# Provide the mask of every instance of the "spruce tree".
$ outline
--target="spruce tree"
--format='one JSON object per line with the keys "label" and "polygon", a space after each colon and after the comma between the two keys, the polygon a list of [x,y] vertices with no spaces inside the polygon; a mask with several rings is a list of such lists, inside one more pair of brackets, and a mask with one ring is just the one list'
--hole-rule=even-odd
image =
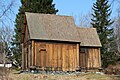
{"label": "spruce tree", "polygon": [[93,27],[97,29],[97,32],[99,36],[102,46],[101,50],[102,56],[101,54],[102,58],[102,66],[104,67],[106,67],[111,63],[113,62],[110,60],[114,59],[112,58],[113,56],[111,55],[115,55],[110,51],[110,47],[112,40],[113,42],[113,35],[112,37],[113,33],[113,28],[111,28],[111,24],[113,24],[113,22],[110,18],[111,12],[112,12],[110,8],[112,6],[110,5],[108,0],[97,0],[95,1],[97,2],[93,3],[93,7],[92,8],[94,13],[92,14],[93,18],[94,19],[91,19],[92,22],[91,23]]}
{"label": "spruce tree", "polygon": [[16,16],[15,29],[14,27],[15,34],[12,42],[13,46],[12,50],[14,54],[13,59],[16,60],[17,63],[16,64],[17,66],[21,66],[21,54],[22,56],[21,51],[22,51],[21,48],[21,44],[20,46],[21,42],[21,38],[22,30],[24,25],[23,20],[24,22],[24,18],[25,12],[39,13],[50,14],[55,14],[59,11],[55,9],[55,4],[53,4],[53,0],[21,0],[21,2],[22,6],[21,6],[17,15]]}

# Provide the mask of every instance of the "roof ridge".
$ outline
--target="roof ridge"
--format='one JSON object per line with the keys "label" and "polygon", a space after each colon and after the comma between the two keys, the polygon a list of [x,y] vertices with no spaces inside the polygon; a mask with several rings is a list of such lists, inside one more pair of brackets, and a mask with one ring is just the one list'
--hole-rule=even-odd
{"label": "roof ridge", "polygon": [[55,14],[51,14],[39,13],[35,13],[29,12],[25,12],[25,14],[36,14],[47,15],[51,15],[63,17],[72,17],[73,19],[73,16],[63,15],[61,15],[57,14],[59,15]]}
{"label": "roof ridge", "polygon": [[80,27],[76,26],[76,28],[81,29],[95,29],[97,28],[89,27]]}

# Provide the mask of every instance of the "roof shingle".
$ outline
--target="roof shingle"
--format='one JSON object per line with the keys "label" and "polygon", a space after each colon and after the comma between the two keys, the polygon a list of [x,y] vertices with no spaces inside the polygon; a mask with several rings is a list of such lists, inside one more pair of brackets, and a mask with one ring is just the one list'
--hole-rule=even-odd
{"label": "roof shingle", "polygon": [[76,27],[76,24],[75,26],[74,20],[72,16],[61,16],[53,14],[44,14],[34,13],[30,13],[26,12],[25,15],[26,13],[26,18],[29,32],[30,36],[30,39],[34,39],[47,40],[53,40],[62,41],[77,42],[81,42],[80,46],[92,46],[101,47],[101,44],[97,33],[95,28],[84,28]]}
{"label": "roof shingle", "polygon": [[73,17],[69,16],[59,16],[52,14],[53,15],[46,14],[30,13],[26,13],[27,22],[28,26],[28,29],[30,34],[30,38],[33,39],[49,40],[53,40],[66,41],[79,42],[77,31],[75,27],[73,26],[75,26],[74,22]]}
{"label": "roof shingle", "polygon": [[82,43],[79,45],[84,46],[92,46],[101,47],[101,43],[99,39],[99,37],[95,28],[83,28],[77,27],[78,32],[79,36],[79,41]]}

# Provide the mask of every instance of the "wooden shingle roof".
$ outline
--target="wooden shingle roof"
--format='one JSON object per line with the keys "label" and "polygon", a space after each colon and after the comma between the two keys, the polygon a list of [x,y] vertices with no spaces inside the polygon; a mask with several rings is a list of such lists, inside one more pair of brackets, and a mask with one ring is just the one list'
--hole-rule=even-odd
{"label": "wooden shingle roof", "polygon": [[75,26],[74,22],[73,17],[69,16],[59,16],[52,14],[53,15],[47,14],[31,13],[25,13],[26,15],[26,17],[28,28],[30,35],[30,39],[34,39],[49,40],[55,40],[64,41],[79,42],[77,31],[75,27],[73,26]]}
{"label": "wooden shingle roof", "polygon": [[89,46],[101,47],[101,43],[99,39],[99,37],[97,33],[96,28],[83,28],[77,27],[78,32],[79,36],[79,41],[82,43],[79,45],[84,46],[86,46],[91,47]]}
{"label": "wooden shingle roof", "polygon": [[25,15],[26,15],[26,19],[29,33],[30,35],[30,39],[48,40],[50,40],[64,41],[75,42],[80,42],[80,45],[83,46],[90,46],[101,47],[101,44],[97,33],[95,28],[84,28],[76,27],[74,20],[72,16],[61,16],[53,14],[44,14],[34,13],[30,13],[26,12]]}

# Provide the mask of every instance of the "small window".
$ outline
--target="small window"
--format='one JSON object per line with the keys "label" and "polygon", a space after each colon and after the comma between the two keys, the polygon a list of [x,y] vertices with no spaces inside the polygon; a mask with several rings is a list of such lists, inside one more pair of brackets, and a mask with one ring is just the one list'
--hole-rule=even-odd
{"label": "small window", "polygon": [[83,53],[87,52],[86,51],[86,48],[80,48],[80,52]]}
{"label": "small window", "polygon": [[40,51],[46,51],[46,49],[42,48],[40,49],[38,50]]}

